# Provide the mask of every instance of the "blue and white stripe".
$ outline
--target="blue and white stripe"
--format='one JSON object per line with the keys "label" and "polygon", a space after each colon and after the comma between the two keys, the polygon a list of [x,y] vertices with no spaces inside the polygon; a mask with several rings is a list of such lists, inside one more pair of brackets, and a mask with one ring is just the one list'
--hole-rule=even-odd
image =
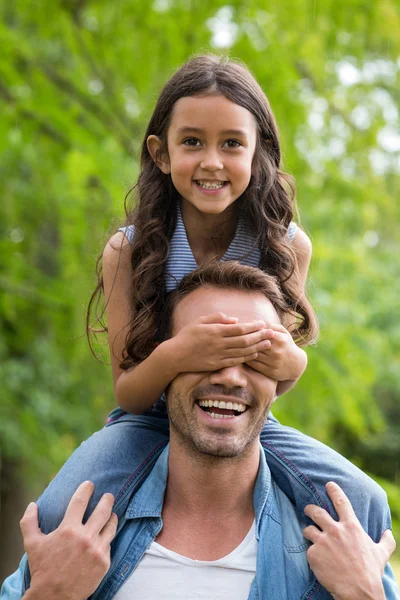
{"label": "blue and white stripe", "polygon": [[[165,269],[166,289],[168,292],[174,290],[184,276],[190,273],[198,267],[189,244],[185,227],[179,206],[178,205],[177,220],[177,224],[171,240],[170,250]],[[235,235],[225,254],[220,259],[224,261],[233,260],[238,260],[243,264],[247,266],[258,267],[260,262],[261,257],[259,248],[255,244],[255,237],[243,216],[239,216],[238,222]],[[134,225],[130,225],[120,229],[132,244],[134,236]],[[293,222],[289,225],[288,232],[289,241],[293,241],[297,228],[296,224]]]}

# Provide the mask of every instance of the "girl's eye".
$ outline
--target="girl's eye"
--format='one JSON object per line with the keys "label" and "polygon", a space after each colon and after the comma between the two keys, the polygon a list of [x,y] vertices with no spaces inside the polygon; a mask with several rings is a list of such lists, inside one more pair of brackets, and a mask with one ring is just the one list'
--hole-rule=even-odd
{"label": "girl's eye", "polygon": [[232,139],[228,140],[224,143],[230,148],[237,148],[241,146],[242,144],[236,140]]}
{"label": "girl's eye", "polygon": [[184,145],[189,146],[197,146],[197,144],[200,144],[199,140],[198,140],[195,138],[189,138],[183,141],[183,143]]}

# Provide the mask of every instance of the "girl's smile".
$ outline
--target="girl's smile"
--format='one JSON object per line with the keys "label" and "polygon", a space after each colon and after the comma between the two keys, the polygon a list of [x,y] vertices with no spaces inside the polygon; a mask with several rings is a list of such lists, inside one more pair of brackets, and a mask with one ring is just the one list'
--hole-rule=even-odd
{"label": "girl's smile", "polygon": [[207,180],[204,179],[200,180],[195,180],[194,183],[202,192],[207,194],[216,195],[222,191],[226,187],[229,185],[229,181],[215,180]]}

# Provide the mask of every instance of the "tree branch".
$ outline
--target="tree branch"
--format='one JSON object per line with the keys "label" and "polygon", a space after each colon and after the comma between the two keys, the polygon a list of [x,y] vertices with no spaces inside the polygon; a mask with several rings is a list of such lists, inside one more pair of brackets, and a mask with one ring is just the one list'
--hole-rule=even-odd
{"label": "tree branch", "polygon": [[0,94],[8,104],[12,104],[22,118],[32,121],[38,126],[39,131],[60,145],[67,150],[71,148],[70,142],[64,136],[45,121],[33,113],[32,111],[19,107],[17,101],[0,79]]}

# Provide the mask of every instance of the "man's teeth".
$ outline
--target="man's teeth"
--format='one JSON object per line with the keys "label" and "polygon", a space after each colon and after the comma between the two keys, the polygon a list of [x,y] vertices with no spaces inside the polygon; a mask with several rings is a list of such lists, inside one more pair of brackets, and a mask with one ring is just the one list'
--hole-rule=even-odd
{"label": "man's teeth", "polygon": [[[215,400],[209,400],[205,399],[199,401],[199,406],[209,408],[215,407],[216,408],[230,410],[234,410],[238,412],[243,412],[246,410],[246,406],[244,404],[221,401]],[[215,415],[215,413],[208,413],[212,416],[222,417],[222,415]]]}
{"label": "man's teeth", "polygon": [[197,183],[200,187],[207,189],[219,189],[224,186],[225,182],[214,182],[214,183],[197,180],[196,184]]}
{"label": "man's teeth", "polygon": [[234,415],[224,415],[211,412],[207,413],[207,414],[213,418],[220,419],[228,419],[233,418],[236,416]]}

